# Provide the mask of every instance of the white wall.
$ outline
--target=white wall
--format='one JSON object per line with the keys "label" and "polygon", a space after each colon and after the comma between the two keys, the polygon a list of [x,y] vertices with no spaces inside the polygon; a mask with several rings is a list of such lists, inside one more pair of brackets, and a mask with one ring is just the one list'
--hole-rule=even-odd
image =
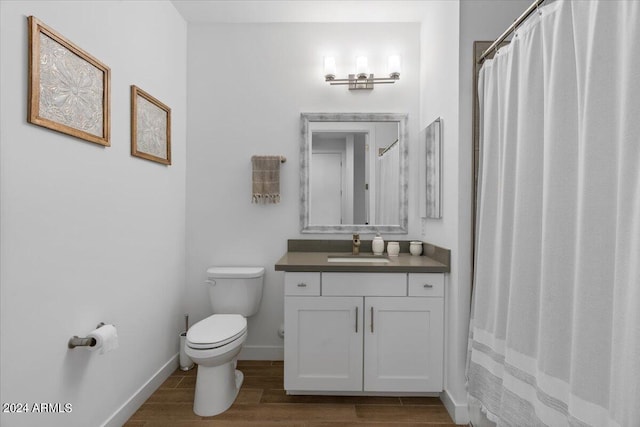
{"label": "white wall", "polygon": [[[186,62],[186,24],[169,1],[106,1],[92,2],[0,1],[1,102],[0,128],[1,328],[1,402],[72,403],[71,414],[2,414],[0,424],[8,426],[97,426],[106,422],[163,366],[174,369],[182,321],[185,272]],[[32,14],[112,68],[111,147],[106,148],[27,123],[27,19]],[[172,108],[172,165],[168,167],[130,156],[130,84],[136,84]],[[101,321],[117,325],[121,348],[104,355],[66,347],[72,335],[86,335]],[[118,426],[126,418],[127,407],[109,422]]]}
{"label": "white wall", "polygon": [[[189,140],[187,178],[187,298],[189,310],[194,322],[210,314],[207,290],[203,284],[206,268],[211,265],[260,265],[266,268],[265,292],[260,312],[249,320],[249,335],[242,358],[282,358],[282,342],[276,330],[283,321],[283,273],[274,271],[274,264],[286,251],[287,238],[350,238],[350,235],[302,235],[299,231],[299,170],[300,112],[392,112],[409,114],[410,151],[415,144],[419,121],[419,24],[410,24],[189,24],[188,63]],[[354,71],[356,54],[367,54],[371,70],[379,74],[385,73],[387,56],[393,53],[402,55],[403,76],[395,85],[379,85],[372,91],[349,91],[343,86],[329,86],[323,79],[322,58],[326,55],[335,55],[340,77]],[[264,206],[251,204],[251,168],[250,157],[255,154],[285,155],[288,160],[281,169],[281,204]],[[409,234],[398,238],[411,238],[420,232],[413,199],[410,204]],[[411,165],[411,185],[417,181],[417,166]]]}
{"label": "white wall", "polygon": [[422,240],[447,248],[451,250],[451,271],[448,277],[446,289],[445,352],[445,390],[443,394],[443,400],[455,422],[459,424],[468,422],[466,410],[466,394],[464,386],[464,372],[466,349],[460,344],[466,340],[464,318],[468,318],[468,296],[459,278],[459,268],[460,249],[458,244],[459,228],[458,212],[460,203],[458,195],[459,169],[458,161],[459,151],[458,122],[459,122],[458,83],[459,61],[458,57],[459,39],[459,2],[443,1],[434,1],[427,3],[431,7],[421,25],[421,130],[438,117],[442,118],[443,145],[442,150],[442,219],[422,219]]}

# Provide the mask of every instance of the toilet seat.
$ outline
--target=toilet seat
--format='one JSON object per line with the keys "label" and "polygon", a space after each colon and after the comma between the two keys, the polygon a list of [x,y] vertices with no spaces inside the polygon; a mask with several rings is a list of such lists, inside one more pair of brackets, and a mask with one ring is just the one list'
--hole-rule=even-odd
{"label": "toilet seat", "polygon": [[242,315],[236,314],[215,314],[204,319],[198,322],[189,329],[186,342],[187,346],[194,349],[211,349],[220,347],[230,343],[236,340],[245,334],[247,330],[247,324],[246,320]]}

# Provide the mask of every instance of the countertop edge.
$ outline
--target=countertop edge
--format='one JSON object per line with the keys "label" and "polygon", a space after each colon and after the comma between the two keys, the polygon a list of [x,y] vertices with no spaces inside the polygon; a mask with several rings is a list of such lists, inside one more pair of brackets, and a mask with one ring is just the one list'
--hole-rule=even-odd
{"label": "countertop edge", "polygon": [[[450,266],[439,262],[429,257],[424,255],[416,257],[407,254],[403,254],[395,260],[401,262],[400,266],[396,263],[390,264],[333,263],[317,260],[310,262],[311,260],[300,261],[291,263],[290,254],[299,257],[313,257],[310,252],[297,252],[291,251],[284,254],[274,266],[275,271],[294,272],[362,272],[391,273],[396,272],[419,273],[450,273]],[[326,260],[328,253],[322,252],[315,252],[317,258]],[[405,262],[414,262],[419,259],[425,263],[422,265],[409,265]]]}
{"label": "countertop edge", "polygon": [[445,267],[425,267],[413,266],[409,267],[405,266],[392,266],[394,267],[384,266],[353,264],[342,263],[341,265],[331,266],[302,266],[280,265],[275,265],[275,271],[294,272],[361,272],[384,273],[404,272],[409,273],[450,273],[449,269]]}

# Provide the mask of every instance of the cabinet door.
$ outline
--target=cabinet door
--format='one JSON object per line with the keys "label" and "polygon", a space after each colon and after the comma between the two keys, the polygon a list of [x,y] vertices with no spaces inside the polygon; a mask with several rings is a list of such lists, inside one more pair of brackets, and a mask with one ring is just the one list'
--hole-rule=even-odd
{"label": "cabinet door", "polygon": [[443,375],[443,299],[423,297],[366,297],[365,302],[365,358],[364,391],[376,391],[437,392],[442,391]]}
{"label": "cabinet door", "polygon": [[285,297],[285,355],[284,386],[286,390],[313,390],[358,391],[362,390],[363,360],[363,297]]}

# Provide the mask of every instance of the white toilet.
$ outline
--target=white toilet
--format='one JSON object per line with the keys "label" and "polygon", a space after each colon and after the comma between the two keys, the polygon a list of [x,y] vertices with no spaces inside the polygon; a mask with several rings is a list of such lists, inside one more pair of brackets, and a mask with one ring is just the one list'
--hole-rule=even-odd
{"label": "white toilet", "polygon": [[196,323],[188,330],[185,346],[185,352],[198,366],[194,403],[194,412],[200,416],[213,416],[226,411],[233,403],[242,384],[243,374],[235,369],[237,357],[247,336],[247,326],[246,317],[252,316],[258,311],[262,296],[264,273],[264,267],[212,267],[207,270],[207,283],[211,303],[214,314]]}

